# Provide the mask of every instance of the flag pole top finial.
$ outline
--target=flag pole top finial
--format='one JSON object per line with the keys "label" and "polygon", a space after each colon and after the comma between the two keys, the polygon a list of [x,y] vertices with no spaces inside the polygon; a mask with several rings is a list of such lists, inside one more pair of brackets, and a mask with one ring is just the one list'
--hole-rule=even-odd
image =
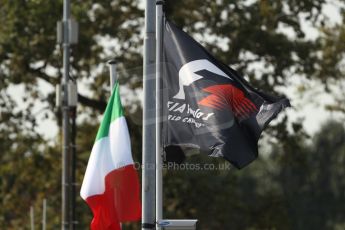
{"label": "flag pole top finial", "polygon": [[110,65],[117,64],[116,58],[111,58],[107,63]]}

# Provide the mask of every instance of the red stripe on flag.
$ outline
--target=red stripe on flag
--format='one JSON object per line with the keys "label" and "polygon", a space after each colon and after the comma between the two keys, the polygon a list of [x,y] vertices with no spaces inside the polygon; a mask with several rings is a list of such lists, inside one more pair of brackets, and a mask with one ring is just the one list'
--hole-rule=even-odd
{"label": "red stripe on flag", "polygon": [[140,188],[137,173],[133,165],[129,165],[112,171],[105,177],[105,192],[102,194],[92,196],[87,198],[86,201],[93,213],[94,217],[90,226],[92,230],[120,230],[120,222],[133,221],[137,221],[141,219],[141,203],[139,198],[140,196]]}

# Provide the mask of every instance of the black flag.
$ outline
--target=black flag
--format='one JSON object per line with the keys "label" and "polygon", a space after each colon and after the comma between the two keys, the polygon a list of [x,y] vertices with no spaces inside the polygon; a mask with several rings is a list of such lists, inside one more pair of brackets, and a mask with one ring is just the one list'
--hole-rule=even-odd
{"label": "black flag", "polygon": [[258,154],[258,148],[257,143],[262,131],[268,124],[282,109],[290,105],[288,99],[281,97],[274,97],[253,88],[234,70],[217,60],[198,43],[192,38],[169,21],[165,21],[163,31],[163,103],[163,132],[162,143],[168,160],[181,158],[181,154],[193,150],[216,157],[223,157],[238,168],[244,167],[256,158]]}

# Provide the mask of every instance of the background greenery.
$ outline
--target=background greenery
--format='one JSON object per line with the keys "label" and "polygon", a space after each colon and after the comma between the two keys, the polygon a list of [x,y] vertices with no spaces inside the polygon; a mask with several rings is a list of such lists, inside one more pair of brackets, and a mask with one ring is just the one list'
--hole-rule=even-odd
{"label": "background greenery", "polygon": [[[307,134],[302,125],[303,117],[290,123],[286,112],[265,133],[265,138],[260,141],[261,155],[259,159],[241,171],[236,170],[204,172],[166,171],[164,182],[165,213],[168,218],[199,218],[199,229],[243,229],[247,230],[270,229],[333,229],[338,230],[345,229],[345,137],[344,120],[331,118],[326,124],[318,125],[319,132],[311,135]],[[0,0],[0,159],[0,229],[29,229],[29,209],[32,204],[36,212],[36,227],[40,226],[41,207],[43,198],[48,198],[48,229],[60,229],[61,191],[61,133],[50,141],[36,129],[46,119],[61,124],[59,111],[54,106],[54,93],[52,87],[61,81],[62,50],[56,43],[56,22],[62,18],[62,1],[28,0]],[[182,28],[191,34],[218,58],[237,69],[255,86],[271,92],[280,92],[280,88],[291,88],[291,80],[303,79],[303,84],[297,85],[296,94],[306,95],[314,82],[333,98],[333,103],[327,105],[327,109],[341,115],[345,114],[344,91],[340,86],[344,85],[345,75],[345,20],[344,1],[308,0],[255,0],[251,1],[221,0],[167,0],[166,11],[169,18]],[[140,91],[142,87],[142,36],[144,20],[142,2],[131,0],[95,1],[86,0],[74,0],[72,4],[72,14],[80,24],[80,42],[72,47],[71,76],[76,78],[83,89],[79,95],[77,151],[77,178],[80,185],[97,129],[99,116],[103,111],[109,92],[108,73],[104,62],[116,54],[119,62],[120,82],[126,90],[124,97],[135,158],[141,162],[141,118]],[[92,216],[86,204],[78,197],[77,215],[79,223],[78,229],[87,229]],[[326,5],[339,7],[342,23],[334,24],[322,11]],[[189,162],[224,162],[220,159],[212,159],[202,156],[190,157]],[[13,98],[13,86],[24,87],[21,103]],[[306,23],[318,31],[318,37],[310,38],[303,28]],[[39,116],[33,109],[37,103],[43,106]],[[313,102],[313,95],[301,104],[305,107]],[[128,224],[125,229],[139,229],[139,224]],[[261,71],[251,67],[258,62],[264,67]],[[290,110],[302,110],[298,105]],[[292,100],[293,105],[301,102]],[[285,34],[281,28],[290,32]]]}

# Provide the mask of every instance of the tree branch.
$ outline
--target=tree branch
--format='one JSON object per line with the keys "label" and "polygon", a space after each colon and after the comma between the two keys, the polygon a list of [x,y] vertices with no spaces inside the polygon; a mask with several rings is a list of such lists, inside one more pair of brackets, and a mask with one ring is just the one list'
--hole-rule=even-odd
{"label": "tree branch", "polygon": [[49,76],[43,72],[41,70],[46,67],[46,63],[44,63],[44,65],[40,67],[35,69],[30,67],[28,63],[25,64],[26,70],[26,71],[39,78],[53,85],[57,83],[57,79]]}
{"label": "tree branch", "polygon": [[[106,102],[104,101],[93,99],[89,98],[78,93],[78,100],[82,105],[96,109],[102,112],[105,110],[106,106]],[[27,68],[29,72],[30,72],[35,75],[39,78],[53,85],[58,83],[58,79],[51,77],[48,76],[48,75],[41,71],[42,68],[35,69],[29,68]]]}

